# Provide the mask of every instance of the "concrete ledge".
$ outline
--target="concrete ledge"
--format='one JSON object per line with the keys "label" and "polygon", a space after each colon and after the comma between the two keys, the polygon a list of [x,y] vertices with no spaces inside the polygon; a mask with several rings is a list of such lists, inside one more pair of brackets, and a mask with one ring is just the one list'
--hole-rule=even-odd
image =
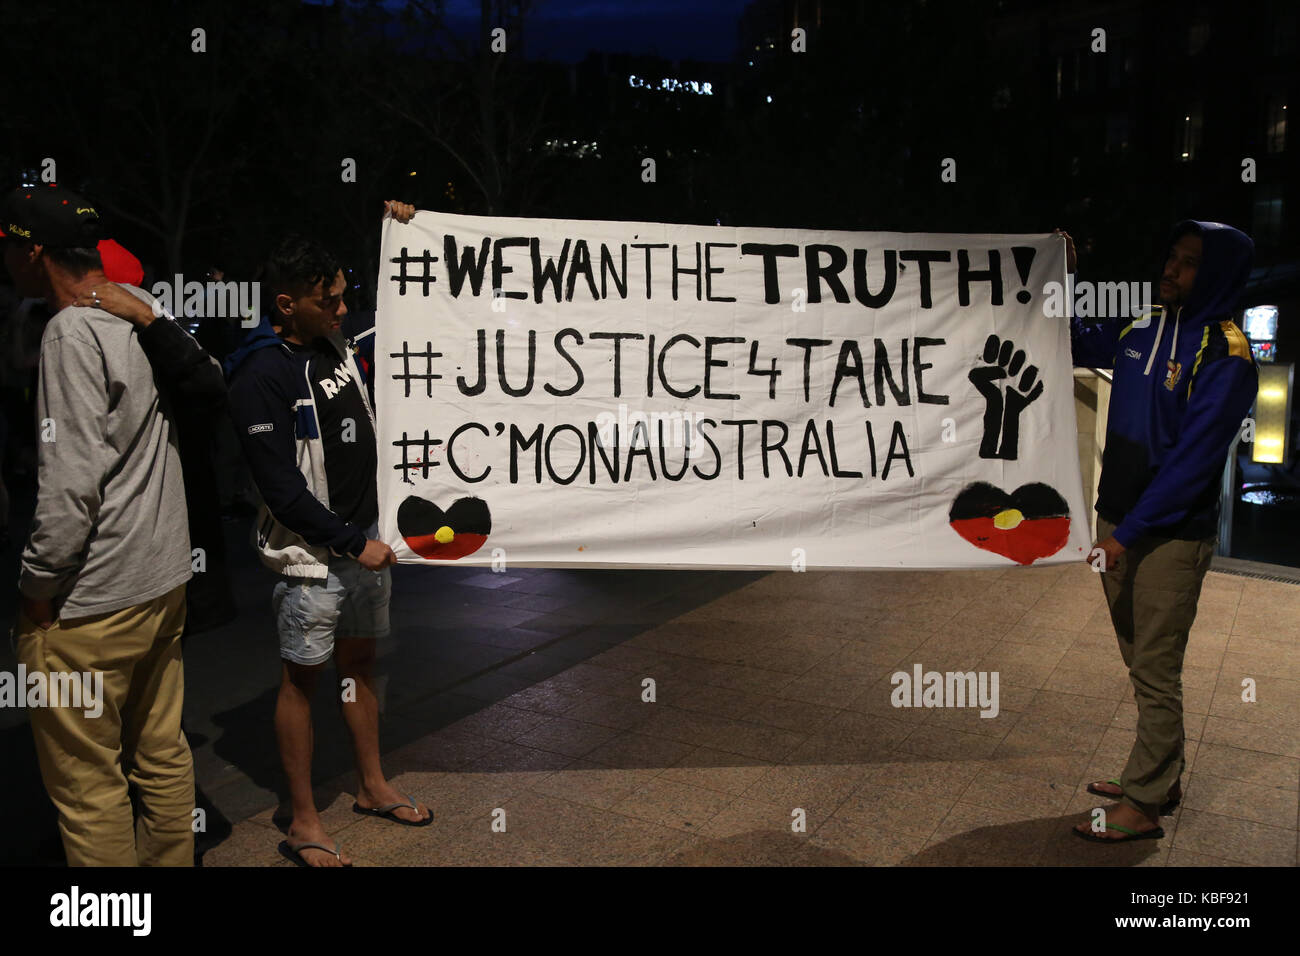
{"label": "concrete ledge", "polygon": [[1216,555],[1212,561],[1211,570],[1251,578],[1295,584],[1300,584],[1300,568],[1245,560]]}

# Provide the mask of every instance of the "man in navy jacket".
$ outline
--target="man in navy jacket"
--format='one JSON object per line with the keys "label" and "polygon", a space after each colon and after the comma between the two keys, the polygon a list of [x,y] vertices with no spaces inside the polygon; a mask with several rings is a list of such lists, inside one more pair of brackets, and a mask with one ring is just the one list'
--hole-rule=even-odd
{"label": "man in navy jacket", "polygon": [[[1213,555],[1218,523],[1220,484],[1228,452],[1255,400],[1259,376],[1247,340],[1230,317],[1250,271],[1254,248],[1250,237],[1225,224],[1187,220],[1174,227],[1160,283],[1161,305],[1135,322],[1109,321],[1090,326],[1075,318],[1071,326],[1074,365],[1114,370],[1097,504],[1097,543],[1091,558],[1099,569],[1122,656],[1130,674],[1138,710],[1137,739],[1119,779],[1090,784],[1087,791],[1121,801],[1106,810],[1104,827],[1082,824],[1074,829],[1082,837],[1105,842],[1162,838],[1159,815],[1170,812],[1180,800],[1184,753],[1181,675],[1184,654],[1203,580]],[[1074,243],[1068,242],[1070,270],[1074,269]]]}
{"label": "man in navy jacket", "polygon": [[[282,852],[301,866],[347,866],[348,858],[326,832],[314,801],[311,782],[313,692],[325,664],[334,655],[342,682],[342,712],[353,739],[359,783],[354,811],[416,827],[433,821],[429,808],[396,791],[382,774],[378,738],[378,709],[371,679],[376,640],[389,634],[390,565],[396,560],[390,548],[378,538],[377,453],[373,411],[366,385],[368,370],[355,343],[340,334],[346,284],[342,270],[330,254],[312,241],[291,236],[274,251],[261,277],[264,321],[228,359],[231,412],[261,500],[254,539],[263,563],[281,575],[272,595],[283,669],[274,722],[294,814]],[[409,204],[388,203],[394,218],[406,222],[415,214]]]}

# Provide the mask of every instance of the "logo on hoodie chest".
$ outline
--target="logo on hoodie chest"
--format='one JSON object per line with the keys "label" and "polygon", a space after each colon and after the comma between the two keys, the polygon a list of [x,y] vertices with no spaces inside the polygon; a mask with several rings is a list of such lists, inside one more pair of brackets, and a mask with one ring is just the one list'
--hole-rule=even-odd
{"label": "logo on hoodie chest", "polygon": [[345,385],[352,381],[353,377],[345,364],[337,367],[333,376],[318,380],[317,384],[328,400],[334,398]]}
{"label": "logo on hoodie chest", "polygon": [[1170,391],[1175,391],[1181,377],[1182,364],[1173,360],[1167,360],[1167,374],[1164,383],[1165,388]]}

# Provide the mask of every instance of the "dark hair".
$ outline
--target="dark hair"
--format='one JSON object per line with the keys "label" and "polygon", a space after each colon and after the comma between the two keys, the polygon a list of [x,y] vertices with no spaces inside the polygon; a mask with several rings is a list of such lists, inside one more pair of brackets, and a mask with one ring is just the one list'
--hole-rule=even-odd
{"label": "dark hair", "polygon": [[59,247],[44,247],[44,254],[53,264],[79,278],[92,270],[102,269],[102,262],[100,254],[97,248]]}
{"label": "dark hair", "polygon": [[274,249],[260,271],[259,279],[262,311],[275,324],[279,324],[275,302],[277,295],[284,294],[297,297],[312,289],[319,281],[332,282],[341,268],[334,256],[318,243],[298,235],[290,235],[282,240]]}

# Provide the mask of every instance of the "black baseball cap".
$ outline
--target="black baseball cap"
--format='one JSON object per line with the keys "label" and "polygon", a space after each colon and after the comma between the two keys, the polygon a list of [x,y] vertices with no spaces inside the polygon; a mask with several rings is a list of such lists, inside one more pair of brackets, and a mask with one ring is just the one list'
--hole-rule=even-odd
{"label": "black baseball cap", "polygon": [[42,185],[17,188],[0,201],[0,238],[13,238],[55,248],[95,248],[101,236],[100,215],[90,202],[72,191],[56,186]]}

